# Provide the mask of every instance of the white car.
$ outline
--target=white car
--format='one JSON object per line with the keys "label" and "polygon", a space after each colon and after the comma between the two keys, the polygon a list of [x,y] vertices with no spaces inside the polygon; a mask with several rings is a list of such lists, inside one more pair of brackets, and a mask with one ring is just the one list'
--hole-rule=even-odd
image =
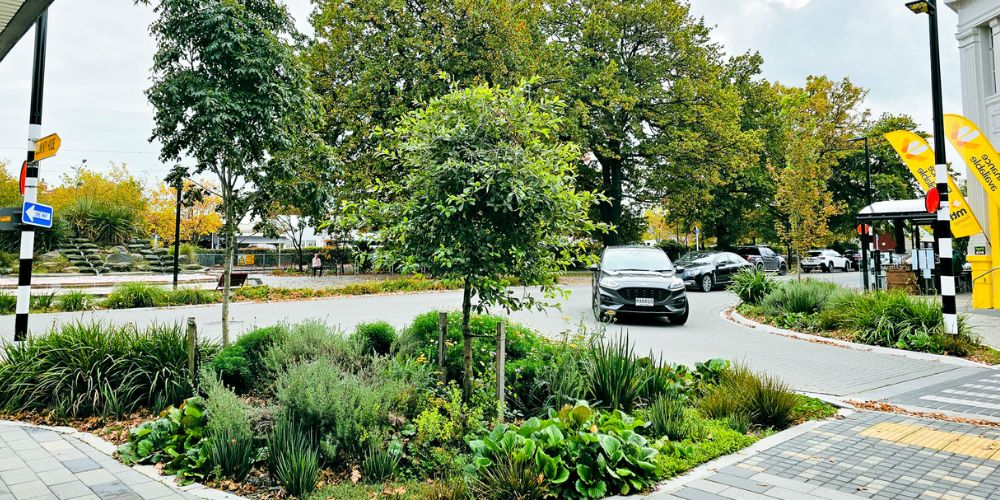
{"label": "white car", "polygon": [[832,272],[835,268],[847,272],[850,268],[850,260],[834,250],[825,249],[823,250],[813,250],[809,251],[806,257],[802,259],[801,264],[803,272],[810,272],[814,270],[820,270],[824,272]]}

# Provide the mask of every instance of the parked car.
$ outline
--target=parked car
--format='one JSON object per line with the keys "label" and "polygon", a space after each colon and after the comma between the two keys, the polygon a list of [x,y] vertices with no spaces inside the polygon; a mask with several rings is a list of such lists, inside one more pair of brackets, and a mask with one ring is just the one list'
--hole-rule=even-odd
{"label": "parked car", "polygon": [[612,246],[603,251],[599,265],[592,267],[593,273],[592,289],[594,313],[598,320],[604,320],[609,312],[657,315],[666,317],[672,324],[681,325],[688,320],[689,306],[684,282],[677,276],[675,268],[668,256],[660,248],[641,246]]}
{"label": "parked car", "polygon": [[745,246],[737,249],[735,253],[742,257],[761,271],[775,272],[781,275],[787,274],[788,268],[785,259],[779,254],[766,246]]}
{"label": "parked car", "polygon": [[678,271],[686,286],[700,290],[707,293],[720,285],[725,285],[731,282],[732,276],[741,270],[753,268],[753,264],[736,254],[729,252],[690,252],[677,261]]}
{"label": "parked car", "polygon": [[849,267],[854,270],[861,270],[862,266],[862,255],[861,251],[857,250],[848,250],[843,253],[844,257],[848,259],[849,263]]}
{"label": "parked car", "polygon": [[828,249],[810,250],[805,258],[803,258],[800,264],[804,272],[810,272],[814,270],[820,270],[825,273],[832,272],[835,268],[847,272],[850,265],[849,260],[836,251]]}

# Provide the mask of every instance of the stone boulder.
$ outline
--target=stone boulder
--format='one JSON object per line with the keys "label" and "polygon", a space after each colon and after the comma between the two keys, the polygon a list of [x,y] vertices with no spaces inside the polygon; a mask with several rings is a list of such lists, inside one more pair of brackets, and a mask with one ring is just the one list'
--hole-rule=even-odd
{"label": "stone boulder", "polygon": [[59,251],[51,251],[42,254],[38,256],[39,261],[44,262],[48,262],[60,259],[62,255]]}
{"label": "stone boulder", "polygon": [[131,262],[108,262],[107,266],[111,271],[120,272],[124,272],[129,271],[132,267]]}
{"label": "stone boulder", "polygon": [[131,256],[126,253],[112,253],[107,256],[106,261],[109,264],[127,264],[131,265],[132,261]]}
{"label": "stone boulder", "polygon": [[63,269],[64,274],[65,273],[80,273],[80,268],[75,266],[70,266]]}

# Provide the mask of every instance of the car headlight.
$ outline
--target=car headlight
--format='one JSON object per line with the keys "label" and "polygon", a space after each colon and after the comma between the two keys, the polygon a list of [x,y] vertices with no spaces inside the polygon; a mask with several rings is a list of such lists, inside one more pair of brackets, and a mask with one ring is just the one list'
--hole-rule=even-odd
{"label": "car headlight", "polygon": [[668,289],[674,291],[682,289],[685,287],[685,282],[679,278],[675,277],[669,281]]}
{"label": "car headlight", "polygon": [[615,279],[611,278],[605,278],[600,280],[599,285],[606,288],[617,288],[618,283]]}

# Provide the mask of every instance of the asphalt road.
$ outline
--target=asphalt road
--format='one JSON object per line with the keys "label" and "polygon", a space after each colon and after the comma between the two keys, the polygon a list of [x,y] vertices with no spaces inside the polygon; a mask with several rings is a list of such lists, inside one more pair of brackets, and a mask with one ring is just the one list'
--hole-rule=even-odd
{"label": "asphalt road", "polygon": [[[627,334],[635,344],[637,353],[652,353],[672,362],[689,364],[715,357],[727,358],[776,375],[787,381],[797,390],[840,396],[855,394],[956,369],[953,365],[848,349],[772,335],[733,324],[722,317],[721,313],[736,302],[736,297],[726,291],[708,293],[690,292],[691,314],[686,326],[674,326],[659,318],[621,318],[621,322],[607,328],[606,335]],[[460,306],[460,292],[439,292],[410,294],[350,297],[292,302],[257,303],[234,303],[231,308],[234,331],[238,333],[256,327],[315,318],[350,330],[359,322],[383,319],[399,327],[405,326],[418,314],[431,310],[454,310]],[[31,332],[44,332],[59,324],[76,321],[130,322],[139,326],[186,321],[187,316],[196,318],[200,335],[218,338],[221,334],[221,305],[74,313],[35,314],[31,319]],[[583,328],[593,332],[600,329],[591,312],[589,284],[567,287],[571,294],[558,310],[514,312],[512,318],[553,337]],[[12,340],[13,316],[7,316],[0,322],[0,337]]]}

